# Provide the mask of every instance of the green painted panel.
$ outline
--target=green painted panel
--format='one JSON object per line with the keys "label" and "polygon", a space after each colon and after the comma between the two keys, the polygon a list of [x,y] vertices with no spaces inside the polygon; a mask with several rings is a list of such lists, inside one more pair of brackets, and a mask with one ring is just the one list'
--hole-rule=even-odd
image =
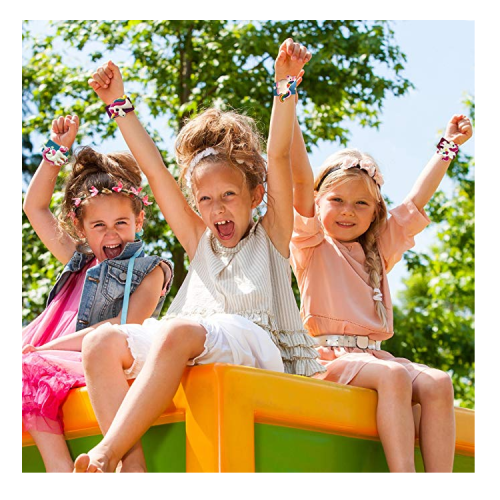
{"label": "green painted panel", "polygon": [[475,458],[467,456],[459,455],[455,455],[454,463],[453,472],[475,472]]}
{"label": "green painted panel", "polygon": [[151,427],[142,439],[142,443],[147,463],[147,468],[149,472],[186,472],[186,439],[185,422],[178,422],[170,424]]}
{"label": "green painted panel", "polygon": [[[153,472],[186,472],[186,447],[185,422],[179,422],[177,423],[168,424],[151,427],[142,439],[143,448],[145,453],[148,471]],[[43,462],[36,446],[22,447],[22,472],[45,472],[45,468]],[[76,458],[80,454],[86,452],[97,444],[103,437],[100,435],[67,440],[72,458]]]}
{"label": "green painted panel", "polygon": [[28,446],[22,448],[22,472],[31,472],[29,473],[45,472],[45,468],[41,457],[36,446]]}
{"label": "green painted panel", "polygon": [[[255,466],[256,472],[389,472],[381,442],[306,430],[262,424],[255,424]],[[456,455],[454,466],[454,472],[474,472],[474,458]],[[417,472],[424,472],[422,457],[419,448],[415,448],[415,463]]]}
{"label": "green painted panel", "polygon": [[262,424],[255,424],[255,462],[256,472],[387,472],[388,470],[382,446],[379,441],[371,441],[306,430]]}

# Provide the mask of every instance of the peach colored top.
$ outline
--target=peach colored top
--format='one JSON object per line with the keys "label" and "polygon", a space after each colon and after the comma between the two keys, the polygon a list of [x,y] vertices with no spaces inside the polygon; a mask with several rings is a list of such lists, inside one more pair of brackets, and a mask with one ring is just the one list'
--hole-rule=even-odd
{"label": "peach colored top", "polygon": [[393,317],[391,297],[386,273],[401,259],[404,252],[414,246],[414,236],[423,230],[430,222],[424,210],[419,211],[412,201],[406,199],[401,205],[390,211],[390,216],[382,231],[378,241],[379,251],[385,265],[380,288],[387,311],[389,331],[383,331],[382,323],[375,310],[373,297],[374,293],[369,283],[369,276],[364,267],[365,255],[361,245],[357,242],[345,244],[333,239],[325,233],[317,214],[310,218],[294,213],[294,230],[291,241],[291,263],[297,278],[301,296],[301,317],[309,333],[313,336],[331,334],[366,335],[375,340],[386,340],[393,336]]}

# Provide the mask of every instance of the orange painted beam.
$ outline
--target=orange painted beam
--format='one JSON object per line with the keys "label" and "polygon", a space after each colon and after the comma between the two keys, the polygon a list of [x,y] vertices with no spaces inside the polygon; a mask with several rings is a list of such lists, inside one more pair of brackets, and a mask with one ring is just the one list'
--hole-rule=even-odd
{"label": "orange painted beam", "polygon": [[[254,449],[254,422],[294,427],[367,439],[378,439],[376,420],[377,395],[375,391],[327,382],[294,375],[283,374],[253,368],[222,364],[214,364],[187,368],[173,402],[155,424],[186,421],[186,471],[191,472],[250,472],[255,470]],[[85,388],[73,390],[63,407],[63,412],[67,438],[100,433]],[[474,411],[456,408],[456,452],[463,455],[474,456]],[[28,435],[23,432],[23,445],[33,444]]]}

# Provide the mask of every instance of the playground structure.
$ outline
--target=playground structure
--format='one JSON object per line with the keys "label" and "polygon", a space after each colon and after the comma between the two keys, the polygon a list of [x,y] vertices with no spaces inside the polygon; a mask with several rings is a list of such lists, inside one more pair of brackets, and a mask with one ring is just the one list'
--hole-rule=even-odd
{"label": "playground structure", "polygon": [[[186,368],[179,388],[172,403],[141,439],[149,472],[383,472],[388,470],[376,426],[376,413],[377,395],[375,391],[297,376],[246,367],[218,363]],[[86,391],[84,387],[72,390],[62,408],[67,442],[73,457],[85,452],[97,444],[102,437]],[[474,472],[474,411],[456,407],[456,439],[454,472]],[[45,472],[43,462],[29,433],[23,429],[23,472]],[[417,439],[415,449],[416,471],[424,471]]]}

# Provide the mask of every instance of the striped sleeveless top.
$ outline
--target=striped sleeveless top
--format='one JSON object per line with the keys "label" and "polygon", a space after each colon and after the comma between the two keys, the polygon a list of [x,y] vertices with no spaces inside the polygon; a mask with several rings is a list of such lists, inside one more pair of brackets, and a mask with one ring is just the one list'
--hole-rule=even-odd
{"label": "striped sleeveless top", "polygon": [[222,245],[208,228],[202,236],[185,280],[163,319],[179,316],[195,316],[207,317],[217,313],[235,314],[245,317],[267,331],[273,341],[280,351],[286,373],[310,376],[326,370],[316,359],[318,355],[313,338],[309,336],[304,328],[291,286],[291,270],[289,262],[273,245],[259,219],[253,226],[248,235],[232,248],[227,248]]}

